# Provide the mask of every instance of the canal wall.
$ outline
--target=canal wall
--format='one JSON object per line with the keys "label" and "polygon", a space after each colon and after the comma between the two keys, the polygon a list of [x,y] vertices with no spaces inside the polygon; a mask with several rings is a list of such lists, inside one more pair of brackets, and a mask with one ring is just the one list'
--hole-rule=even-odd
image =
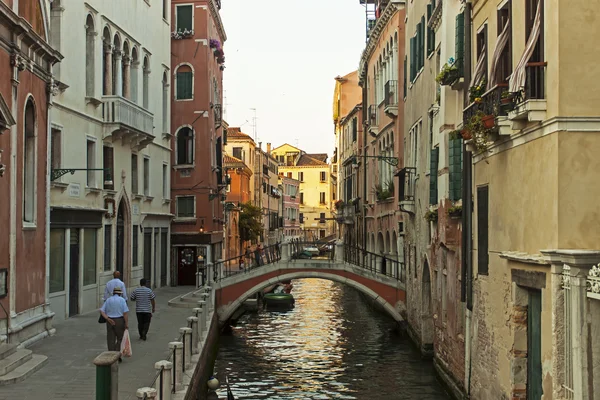
{"label": "canal wall", "polygon": [[213,373],[213,367],[217,354],[220,329],[216,312],[213,312],[210,324],[207,328],[204,338],[200,342],[200,353],[196,359],[192,358],[193,363],[195,360],[195,366],[189,380],[184,400],[206,400],[207,396],[208,388],[206,383]]}

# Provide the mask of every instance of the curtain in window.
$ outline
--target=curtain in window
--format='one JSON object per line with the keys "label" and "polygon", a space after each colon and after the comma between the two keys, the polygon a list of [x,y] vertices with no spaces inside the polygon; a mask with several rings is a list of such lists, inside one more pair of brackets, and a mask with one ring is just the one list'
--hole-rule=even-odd
{"label": "curtain in window", "polygon": [[523,54],[521,58],[509,79],[509,92],[516,92],[525,87],[526,79],[526,65],[533,53],[537,44],[541,30],[541,2],[544,0],[538,0],[537,8],[534,23]]}
{"label": "curtain in window", "polygon": [[477,84],[480,83],[484,76],[485,70],[486,56],[486,46],[483,46],[477,63],[475,69],[471,82],[470,81],[469,87],[472,87]]}
{"label": "curtain in window", "polygon": [[489,75],[490,79],[488,81],[487,86],[487,90],[490,90],[496,83],[496,73],[498,66],[502,53],[507,45],[510,34],[509,29],[510,23],[510,19],[508,19],[501,33],[498,37],[492,60],[491,70]]}

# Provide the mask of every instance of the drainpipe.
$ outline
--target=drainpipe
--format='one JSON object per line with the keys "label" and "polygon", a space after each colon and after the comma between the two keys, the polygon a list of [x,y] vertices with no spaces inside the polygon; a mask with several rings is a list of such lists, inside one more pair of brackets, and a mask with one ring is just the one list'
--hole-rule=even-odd
{"label": "drainpipe", "polygon": [[[470,396],[471,382],[471,378],[472,338],[471,331],[473,303],[473,243],[472,232],[473,204],[472,181],[472,153],[466,150],[466,145],[463,145],[463,186],[462,190],[463,206],[462,224],[463,224],[461,252],[463,252],[462,263],[463,286],[461,289],[461,300],[466,301],[465,342],[465,387],[468,397]],[[471,79],[471,61],[472,56],[471,45],[471,38],[472,24],[471,15],[472,5],[471,0],[467,0],[465,4],[464,14],[464,40],[465,44],[464,59],[464,78],[466,85]],[[464,104],[466,107],[468,98],[466,95],[468,87],[463,89],[464,99]]]}

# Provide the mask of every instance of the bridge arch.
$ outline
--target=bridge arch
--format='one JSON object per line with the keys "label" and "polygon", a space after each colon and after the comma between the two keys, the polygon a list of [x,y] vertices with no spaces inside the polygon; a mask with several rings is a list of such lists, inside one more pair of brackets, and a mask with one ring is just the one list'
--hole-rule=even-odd
{"label": "bridge arch", "polygon": [[[373,290],[361,283],[348,277],[337,274],[325,270],[323,271],[310,271],[283,273],[260,282],[247,290],[235,300],[228,304],[221,305],[219,299],[219,290],[224,290],[217,288],[217,310],[220,322],[224,323],[230,319],[233,314],[245,301],[258,292],[273,284],[294,279],[317,278],[343,283],[358,290],[380,304],[387,314],[391,316],[397,323],[404,323],[404,319],[393,303],[391,304]],[[403,303],[400,308],[404,307]],[[402,303],[402,299],[398,301]]]}

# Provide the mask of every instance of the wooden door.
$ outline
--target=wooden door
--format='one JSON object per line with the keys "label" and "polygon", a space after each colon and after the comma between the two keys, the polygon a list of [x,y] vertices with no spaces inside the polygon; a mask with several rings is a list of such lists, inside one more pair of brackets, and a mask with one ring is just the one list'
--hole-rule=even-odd
{"label": "wooden door", "polygon": [[537,290],[529,290],[528,317],[528,327],[527,331],[528,347],[527,355],[528,359],[527,372],[527,400],[540,400],[543,392],[542,387],[542,372],[541,349],[541,291]]}
{"label": "wooden door", "polygon": [[79,282],[79,271],[80,265],[79,260],[80,250],[79,252],[80,238],[80,229],[70,229],[70,243],[69,284],[69,317],[79,314],[79,293],[80,289]]}

